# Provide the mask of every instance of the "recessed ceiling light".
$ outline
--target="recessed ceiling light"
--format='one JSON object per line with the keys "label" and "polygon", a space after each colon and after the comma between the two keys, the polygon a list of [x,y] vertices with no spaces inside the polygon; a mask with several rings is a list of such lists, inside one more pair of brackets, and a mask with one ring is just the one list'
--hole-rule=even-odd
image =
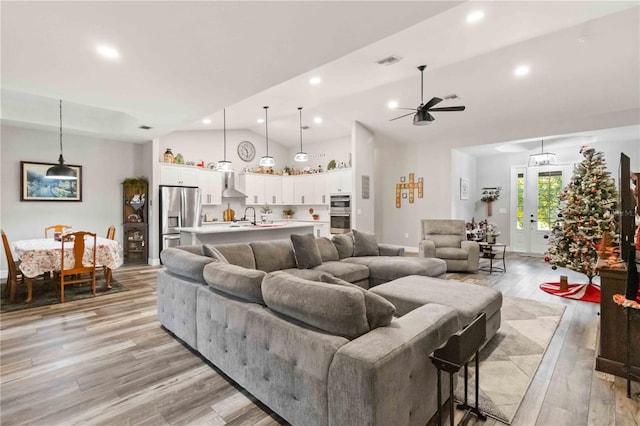
{"label": "recessed ceiling light", "polygon": [[204,118],[202,121],[203,124],[211,124],[211,119],[209,118]]}
{"label": "recessed ceiling light", "polygon": [[264,118],[259,118],[255,121],[257,121],[257,123],[264,123]]}
{"label": "recessed ceiling light", "polygon": [[111,59],[115,59],[119,58],[120,55],[118,51],[114,48],[110,46],[104,45],[99,45],[101,46],[97,46],[96,50],[98,54],[106,58]]}
{"label": "recessed ceiling light", "polygon": [[399,106],[397,101],[395,100],[390,100],[387,105],[389,109],[397,109],[398,107]]}
{"label": "recessed ceiling light", "polygon": [[484,12],[479,10],[480,11],[474,11],[468,14],[466,18],[467,23],[474,23],[479,21],[484,18]]}
{"label": "recessed ceiling light", "polygon": [[313,118],[314,123],[319,124],[320,124],[324,121],[323,120],[321,117],[317,116]]}
{"label": "recessed ceiling light", "polygon": [[530,69],[528,65],[521,65],[517,67],[516,67],[514,71],[514,75],[518,77],[522,77],[527,75],[529,73]]}
{"label": "recessed ceiling light", "polygon": [[312,85],[316,85],[320,84],[322,80],[321,79],[321,78],[316,76],[311,78],[310,77],[309,83]]}

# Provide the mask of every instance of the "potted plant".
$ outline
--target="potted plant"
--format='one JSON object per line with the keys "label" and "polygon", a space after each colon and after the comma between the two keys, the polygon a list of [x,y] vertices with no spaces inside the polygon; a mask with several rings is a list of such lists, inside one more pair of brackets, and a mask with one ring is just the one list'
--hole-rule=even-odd
{"label": "potted plant", "polygon": [[283,213],[286,219],[291,219],[295,212],[293,209],[289,208],[283,210]]}

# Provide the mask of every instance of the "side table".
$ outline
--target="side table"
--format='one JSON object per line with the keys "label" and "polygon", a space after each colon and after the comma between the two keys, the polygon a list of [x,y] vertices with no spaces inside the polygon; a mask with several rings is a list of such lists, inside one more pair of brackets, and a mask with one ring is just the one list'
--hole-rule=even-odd
{"label": "side table", "polygon": [[[505,261],[506,249],[506,244],[500,243],[495,243],[479,242],[480,250],[480,259],[487,259],[489,263],[489,266],[483,266],[478,269],[484,271],[491,274],[494,270],[498,272],[506,272],[506,265]],[[494,261],[502,261],[502,267],[494,266]]]}
{"label": "side table", "polygon": [[623,295],[617,294],[613,296],[614,302],[623,308],[626,318],[626,361],[623,369],[626,375],[627,385],[627,398],[631,398],[631,379],[640,380],[640,378],[632,373],[632,368],[630,356],[631,348],[630,325],[632,321],[640,319],[640,303],[628,299]]}

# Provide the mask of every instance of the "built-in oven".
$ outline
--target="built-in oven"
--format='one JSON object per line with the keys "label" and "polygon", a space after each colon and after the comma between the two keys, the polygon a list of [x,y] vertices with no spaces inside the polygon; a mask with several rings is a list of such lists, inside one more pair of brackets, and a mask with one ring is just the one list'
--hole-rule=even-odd
{"label": "built-in oven", "polygon": [[330,195],[330,232],[333,234],[348,233],[351,229],[351,195],[345,194],[338,194],[334,195]]}

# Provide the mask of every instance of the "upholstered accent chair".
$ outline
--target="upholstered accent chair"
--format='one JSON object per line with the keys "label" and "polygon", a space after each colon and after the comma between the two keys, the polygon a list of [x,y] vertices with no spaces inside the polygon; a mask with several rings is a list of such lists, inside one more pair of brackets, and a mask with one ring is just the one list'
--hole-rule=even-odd
{"label": "upholstered accent chair", "polygon": [[467,240],[466,235],[465,224],[464,220],[435,219],[422,219],[421,223],[422,239],[419,244],[419,255],[422,257],[429,257],[444,259],[447,264],[447,272],[477,272],[479,265],[479,243]]}

